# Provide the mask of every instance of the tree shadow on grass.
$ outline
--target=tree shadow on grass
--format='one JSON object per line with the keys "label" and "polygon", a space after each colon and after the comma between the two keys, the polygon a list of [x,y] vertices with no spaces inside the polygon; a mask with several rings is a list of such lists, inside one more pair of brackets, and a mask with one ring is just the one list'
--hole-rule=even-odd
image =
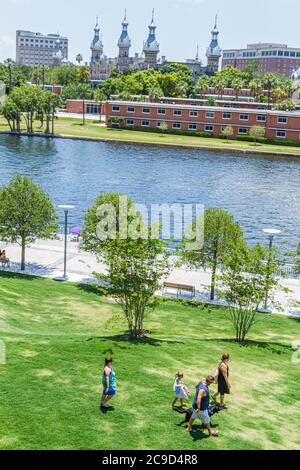
{"label": "tree shadow on grass", "polygon": [[243,343],[239,343],[233,339],[225,338],[207,338],[203,339],[199,339],[198,341],[209,342],[214,342],[216,343],[221,342],[233,344],[238,346],[242,348],[257,348],[265,350],[269,350],[270,352],[278,354],[282,354],[290,350],[290,346],[285,344],[268,341],[263,341],[247,340]]}
{"label": "tree shadow on grass", "polygon": [[[115,335],[113,336],[97,336],[89,337],[86,341],[90,342],[91,341],[103,340],[107,341],[111,341],[117,344],[120,349],[122,344],[124,346],[128,345],[137,347],[149,345],[147,346],[156,346],[154,347],[160,346],[164,344],[184,344],[184,341],[174,340],[158,339],[149,337],[138,340],[132,340],[126,339],[121,335]],[[123,348],[126,349],[126,347]]]}

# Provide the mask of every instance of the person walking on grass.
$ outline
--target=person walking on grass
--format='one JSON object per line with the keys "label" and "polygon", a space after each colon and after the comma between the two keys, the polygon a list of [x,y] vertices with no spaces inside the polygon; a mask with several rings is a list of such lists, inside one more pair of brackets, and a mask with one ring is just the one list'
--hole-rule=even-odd
{"label": "person walking on grass", "polygon": [[196,388],[196,392],[193,403],[193,413],[189,422],[188,427],[186,431],[190,433],[194,433],[196,432],[193,428],[194,421],[198,419],[201,421],[204,426],[208,431],[210,437],[218,437],[218,432],[212,430],[209,412],[210,395],[209,388],[215,381],[214,376],[208,376],[205,381],[199,383]]}
{"label": "person walking on grass", "polygon": [[184,384],[183,379],[184,375],[182,372],[178,372],[175,377],[175,380],[173,388],[174,395],[175,397],[172,403],[172,407],[173,409],[176,403],[178,399],[181,403],[181,407],[183,407],[184,403],[184,401],[188,400],[190,393],[188,389]]}
{"label": "person walking on grass", "polygon": [[216,371],[216,377],[215,379],[218,385],[218,391],[213,395],[213,399],[215,402],[217,397],[220,393],[220,408],[226,409],[227,407],[224,402],[226,394],[230,394],[231,385],[229,379],[229,368],[228,364],[230,357],[229,353],[222,354],[222,356]]}
{"label": "person walking on grass", "polygon": [[103,392],[102,398],[100,406],[101,409],[105,409],[109,408],[107,403],[116,395],[117,388],[116,390],[116,377],[112,367],[113,359],[114,358],[106,358],[103,370],[102,378]]}

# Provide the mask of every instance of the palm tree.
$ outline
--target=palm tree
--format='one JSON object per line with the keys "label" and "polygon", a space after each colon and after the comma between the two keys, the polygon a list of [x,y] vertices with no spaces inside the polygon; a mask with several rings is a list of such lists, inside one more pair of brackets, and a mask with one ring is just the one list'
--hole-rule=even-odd
{"label": "palm tree", "polygon": [[210,80],[208,76],[205,75],[200,78],[199,79],[195,87],[195,93],[200,95],[202,99],[205,95],[208,91],[210,84]]}
{"label": "palm tree", "polygon": [[235,92],[236,101],[237,99],[238,101],[239,93],[244,85],[244,83],[242,79],[238,77],[236,77],[232,82],[232,87]]}
{"label": "palm tree", "polygon": [[83,58],[82,53],[81,55],[80,53],[76,55],[76,60],[78,63],[80,67],[82,60],[83,62]]}
{"label": "palm tree", "polygon": [[14,61],[11,59],[9,58],[4,61],[4,66],[8,69],[9,81],[9,91],[8,93],[9,95],[12,89],[12,68],[16,65]]}
{"label": "palm tree", "polygon": [[279,81],[277,76],[273,73],[267,73],[262,76],[261,80],[261,84],[264,90],[268,91],[268,107],[269,111],[271,109],[271,105],[272,91],[273,90],[279,85]]}
{"label": "palm tree", "polygon": [[257,80],[252,80],[249,84],[249,88],[251,92],[255,99],[260,95],[263,90],[261,85],[259,81]]}
{"label": "palm tree", "polygon": [[155,87],[154,89],[153,87],[149,94],[149,100],[153,102],[159,101],[160,99],[163,95],[163,93],[161,89]]}
{"label": "palm tree", "polygon": [[104,100],[105,102],[105,95],[102,89],[101,88],[97,88],[95,91],[94,96],[95,101],[100,104],[100,123],[102,120],[102,105]]}
{"label": "palm tree", "polygon": [[[84,84],[82,85],[87,85],[90,79],[90,72],[88,68],[86,67],[80,67],[76,72],[76,76],[80,83]],[[83,110],[83,120],[82,124],[85,125],[85,103],[87,88],[86,86],[83,86],[82,89]]]}

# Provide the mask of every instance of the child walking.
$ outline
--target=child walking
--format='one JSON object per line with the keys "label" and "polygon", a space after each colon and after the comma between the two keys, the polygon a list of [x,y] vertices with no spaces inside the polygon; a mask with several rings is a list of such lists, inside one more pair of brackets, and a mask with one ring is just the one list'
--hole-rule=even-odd
{"label": "child walking", "polygon": [[185,386],[183,381],[184,375],[182,372],[178,372],[175,377],[175,380],[173,388],[174,395],[175,397],[172,403],[172,407],[173,409],[176,403],[178,399],[181,403],[181,407],[183,407],[184,403],[184,401],[188,400],[189,396],[190,396],[190,392],[186,386]]}

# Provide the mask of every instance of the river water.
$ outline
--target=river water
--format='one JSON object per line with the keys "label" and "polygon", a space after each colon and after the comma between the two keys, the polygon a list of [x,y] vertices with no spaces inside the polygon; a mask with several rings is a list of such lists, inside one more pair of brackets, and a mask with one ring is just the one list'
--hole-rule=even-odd
{"label": "river water", "polygon": [[208,207],[221,207],[231,211],[242,226],[249,242],[266,241],[266,236],[262,233],[262,229],[270,226],[284,231],[277,242],[286,241],[289,248],[295,245],[300,239],[300,158],[237,155],[229,152],[224,153],[193,149],[173,148],[84,141],[4,136],[0,136],[0,184],[6,184],[13,174],[18,172],[29,176],[49,193],[56,204],[73,204],[77,207],[70,215],[70,224],[82,225],[82,216],[100,192],[114,191],[128,195],[139,203],[148,204],[200,203]]}

